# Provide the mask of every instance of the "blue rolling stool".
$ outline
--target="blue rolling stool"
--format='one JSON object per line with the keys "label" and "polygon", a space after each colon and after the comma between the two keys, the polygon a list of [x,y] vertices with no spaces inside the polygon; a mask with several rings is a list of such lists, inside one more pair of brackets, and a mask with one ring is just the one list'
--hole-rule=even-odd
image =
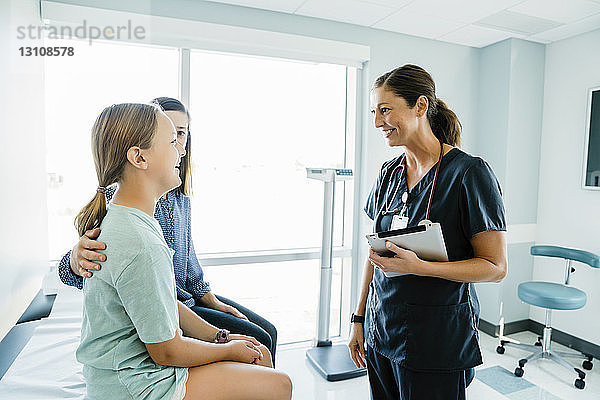
{"label": "blue rolling stool", "polygon": [[523,359],[519,360],[519,366],[515,369],[514,374],[519,377],[523,376],[524,372],[523,368],[527,362],[540,358],[546,358],[554,361],[570,370],[573,370],[579,375],[574,384],[577,389],[585,389],[585,373],[559,356],[584,358],[582,367],[587,370],[591,370],[593,357],[582,353],[551,351],[551,316],[552,310],[576,310],[585,306],[587,297],[584,291],[569,286],[570,275],[576,270],[572,267],[573,261],[578,261],[595,268],[600,268],[600,257],[592,253],[585,251],[555,246],[542,246],[531,246],[531,255],[561,258],[566,260],[565,285],[549,282],[532,281],[521,283],[518,287],[518,296],[525,303],[546,309],[545,327],[542,336],[535,345],[522,344],[518,341],[501,336],[499,345],[496,350],[498,354],[504,354],[506,346],[517,347],[534,353]]}

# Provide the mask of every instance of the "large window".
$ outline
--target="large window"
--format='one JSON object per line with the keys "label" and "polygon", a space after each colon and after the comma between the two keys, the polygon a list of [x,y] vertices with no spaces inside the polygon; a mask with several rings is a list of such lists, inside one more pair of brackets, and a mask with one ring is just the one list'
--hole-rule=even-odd
{"label": "large window", "polygon": [[[193,51],[191,55],[190,109],[193,117],[193,155],[195,171],[195,190],[192,228],[198,252],[206,253],[317,247],[321,242],[323,184],[306,178],[306,167],[323,167],[344,168],[346,143],[346,68],[338,65],[293,62],[277,59],[218,54]],[[334,244],[342,245],[342,229],[335,229]],[[343,221],[343,207],[337,206],[337,222]],[[343,204],[344,190],[338,190],[338,206]]]}
{"label": "large window", "polygon": [[[277,325],[281,343],[315,338],[320,267],[317,250],[321,243],[323,203],[323,182],[306,179],[306,167],[352,168],[352,163],[347,151],[351,144],[346,132],[347,70],[344,66],[290,61],[278,59],[192,51],[190,58],[190,107],[192,118],[194,185],[192,229],[196,251],[206,257],[229,257],[235,252],[246,252],[235,257],[243,264],[206,266],[205,270],[214,287],[243,304],[248,304]],[[340,247],[350,242],[347,224],[351,219],[351,184],[338,183],[336,188],[334,238],[334,246]],[[334,335],[340,335],[341,293],[348,295],[348,287],[342,284],[350,272],[350,260],[339,257],[334,260],[330,332]],[[316,257],[302,261],[280,261],[271,255],[301,254],[317,248]]]}
{"label": "large window", "polygon": [[178,96],[179,89],[178,82],[179,54],[177,49],[123,44],[97,41],[91,46],[85,41],[65,41],[60,46],[74,46],[76,55],[69,57],[47,57],[45,64],[46,159],[49,176],[48,205],[49,247],[50,259],[58,259],[76,242],[77,236],[73,222],[75,216],[94,194],[97,182],[90,146],[91,128],[96,118],[104,107],[116,103],[129,102],[147,102],[158,96]]}
{"label": "large window", "polygon": [[[189,94],[193,167],[192,232],[196,251],[215,293],[228,297],[266,317],[278,327],[280,344],[315,338],[319,279],[319,248],[321,241],[323,194],[323,182],[307,180],[305,167],[353,168],[353,134],[347,134],[348,121],[352,119],[347,112],[348,99],[355,95],[351,82],[354,70],[339,65],[298,62],[288,60],[94,41],[92,46],[75,41],[64,43],[75,47],[76,57],[50,57],[46,62],[46,112],[49,183],[48,199],[50,239],[50,259],[56,260],[74,244],[77,238],[73,225],[74,216],[93,194],[97,183],[90,148],[90,129],[99,112],[107,105],[129,101],[146,102],[157,96],[179,97],[180,89]],[[352,198],[352,182],[343,182],[336,185],[331,333],[340,336],[340,316],[349,306],[349,293]]]}

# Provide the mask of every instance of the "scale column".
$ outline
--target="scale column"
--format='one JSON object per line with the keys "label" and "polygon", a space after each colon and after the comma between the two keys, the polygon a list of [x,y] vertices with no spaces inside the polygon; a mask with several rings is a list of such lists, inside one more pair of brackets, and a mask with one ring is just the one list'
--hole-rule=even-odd
{"label": "scale column", "polygon": [[317,342],[317,347],[331,346],[331,341],[329,337],[330,317],[331,292],[332,274],[332,257],[333,225],[335,185],[335,178],[333,181],[324,181],[324,203],[321,252],[320,257],[320,290],[318,311],[317,318],[318,323]]}

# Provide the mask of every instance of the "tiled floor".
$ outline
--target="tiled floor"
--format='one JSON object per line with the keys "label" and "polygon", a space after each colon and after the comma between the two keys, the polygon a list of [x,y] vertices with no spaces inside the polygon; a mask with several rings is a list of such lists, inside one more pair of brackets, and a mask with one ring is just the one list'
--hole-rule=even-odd
{"label": "tiled floor", "polygon": [[[544,360],[538,360],[526,365],[523,378],[534,385],[527,389],[504,395],[484,383],[476,378],[467,390],[469,400],[600,400],[600,361],[594,360],[594,367],[593,371],[587,371],[586,386],[584,390],[578,390],[573,386],[575,375],[552,361]],[[368,381],[366,376],[346,381],[330,383],[324,380],[311,366],[305,356],[306,345],[296,345],[294,346],[283,346],[277,353],[278,367],[290,375],[294,384],[293,400],[348,400],[369,399]],[[516,368],[518,359],[528,356],[526,352],[513,348],[507,348],[505,355],[496,354],[497,339],[481,332],[481,346],[484,359],[484,364],[476,369],[480,370],[495,366],[499,366],[511,372]],[[523,332],[510,336],[525,343],[534,343],[537,336],[529,332]],[[563,346],[553,343],[553,350],[568,350]],[[576,363],[575,358],[571,362]]]}

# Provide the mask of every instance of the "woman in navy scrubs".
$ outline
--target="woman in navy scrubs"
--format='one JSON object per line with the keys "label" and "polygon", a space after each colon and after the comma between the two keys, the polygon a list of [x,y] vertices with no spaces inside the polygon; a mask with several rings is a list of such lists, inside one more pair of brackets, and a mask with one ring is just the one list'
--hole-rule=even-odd
{"label": "woman in navy scrubs", "polygon": [[[352,322],[352,332],[349,344],[351,354],[356,366],[367,366],[372,398],[377,400],[390,399],[436,400],[465,399],[465,390],[474,377],[474,367],[482,363],[478,340],[479,303],[472,282],[499,282],[507,273],[506,224],[500,186],[489,165],[480,158],[471,156],[459,149],[461,125],[456,116],[435,94],[435,85],[430,75],[422,68],[414,65],[405,65],[378,77],[371,92],[371,106],[376,128],[380,129],[389,146],[402,146],[403,154],[384,163],[365,206],[365,212],[373,221],[376,232],[415,226],[424,220],[440,223],[446,244],[449,262],[430,262],[419,259],[414,252],[402,249],[387,241],[387,248],[394,253],[394,257],[382,257],[371,250],[365,266],[361,294]],[[389,278],[383,272],[399,272],[407,275]]]}

